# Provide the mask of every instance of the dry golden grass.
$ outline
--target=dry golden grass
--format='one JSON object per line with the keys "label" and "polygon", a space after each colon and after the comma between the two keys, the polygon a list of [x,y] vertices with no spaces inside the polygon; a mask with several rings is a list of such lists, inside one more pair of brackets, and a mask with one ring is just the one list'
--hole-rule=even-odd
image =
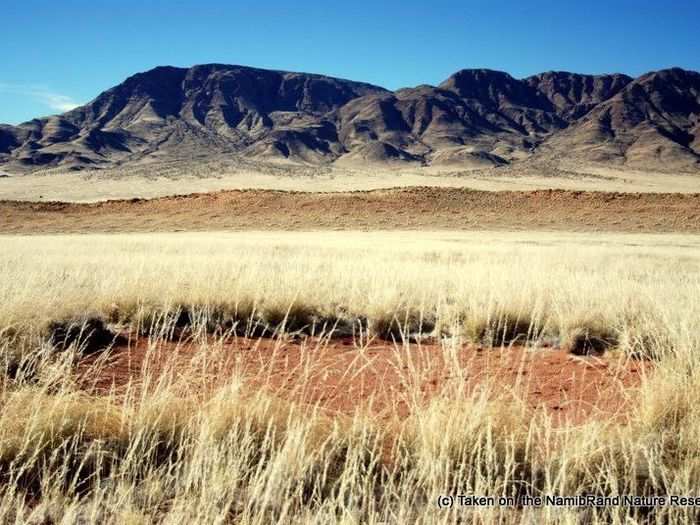
{"label": "dry golden grass", "polygon": [[178,308],[184,317],[206,316],[211,324],[246,324],[251,319],[274,330],[284,322],[286,330],[359,325],[378,335],[400,335],[401,330],[504,341],[526,334],[531,339],[551,338],[564,342],[591,330],[631,346],[643,346],[646,339],[663,337],[668,351],[682,351],[693,346],[699,336],[693,326],[700,310],[700,239],[692,236],[466,233],[250,233],[3,237],[4,252],[0,256],[0,317],[6,330],[26,331],[26,327],[94,315],[134,329]]}
{"label": "dry golden grass", "polygon": [[[526,495],[692,495],[700,484],[700,464],[695,453],[700,425],[700,337],[695,326],[700,315],[700,239],[694,236],[452,233],[237,233],[4,237],[0,263],[0,348],[8,367],[0,385],[0,513],[8,523],[372,523],[623,523],[645,519],[655,523],[685,523],[700,517],[692,507],[469,507],[437,508],[439,495],[521,496]],[[448,386],[428,404],[413,403],[409,417],[379,421],[364,413],[333,417],[314,407],[295,405],[252,386],[236,374],[212,392],[197,388],[204,362],[215,357],[217,336],[240,327],[255,336],[254,325],[273,331],[310,331],[309,324],[327,333],[331,327],[357,327],[359,334],[404,340],[409,333],[507,344],[515,337],[535,346],[546,340],[563,345],[582,332],[613,338],[611,354],[647,354],[656,360],[654,372],[641,384],[639,398],[622,420],[594,421],[560,428],[546,415],[526,411],[518,391],[496,395],[486,386],[469,393]],[[46,342],[51,321],[81,320],[89,315],[157,342],[183,323],[191,327],[200,350],[190,370],[158,376],[145,367],[140,377],[149,386],[91,397],[81,391],[73,373],[82,334],[59,353]],[[106,363],[97,359],[92,374]]]}

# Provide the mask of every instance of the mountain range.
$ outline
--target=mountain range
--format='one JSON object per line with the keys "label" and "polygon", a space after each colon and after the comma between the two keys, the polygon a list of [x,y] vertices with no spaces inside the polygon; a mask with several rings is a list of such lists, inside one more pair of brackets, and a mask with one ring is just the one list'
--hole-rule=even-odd
{"label": "mountain range", "polygon": [[640,170],[675,172],[700,172],[700,73],[676,68],[656,71],[634,78],[621,74],[591,75],[551,71],[519,80],[504,72],[482,69],[463,69],[436,86],[424,85],[391,91],[378,86],[320,75],[267,70],[233,65],[211,64],[183,68],[165,66],[134,75],[84,105],[60,115],[37,119],[15,126],[0,124],[0,170],[10,173],[24,173],[52,168],[83,169],[222,158],[315,165],[408,164],[470,169],[538,161],[557,164],[607,165]]}

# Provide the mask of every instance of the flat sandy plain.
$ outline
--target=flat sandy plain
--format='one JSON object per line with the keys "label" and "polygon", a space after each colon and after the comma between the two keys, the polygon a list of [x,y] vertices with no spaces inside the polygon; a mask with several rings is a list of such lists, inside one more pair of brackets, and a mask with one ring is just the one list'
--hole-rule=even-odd
{"label": "flat sandy plain", "polygon": [[46,170],[40,174],[0,176],[0,200],[93,202],[104,200],[146,198],[214,192],[224,190],[258,189],[315,192],[334,192],[363,191],[394,187],[426,186],[496,191],[528,191],[546,189],[640,193],[695,193],[699,191],[700,175],[656,173],[616,169],[606,166],[574,167],[562,169],[536,165],[464,170],[429,167],[388,168],[384,165],[359,167],[317,167],[269,163],[243,166],[211,161],[194,163],[190,165],[161,163],[125,169],[117,168],[79,172],[61,172],[57,170]]}

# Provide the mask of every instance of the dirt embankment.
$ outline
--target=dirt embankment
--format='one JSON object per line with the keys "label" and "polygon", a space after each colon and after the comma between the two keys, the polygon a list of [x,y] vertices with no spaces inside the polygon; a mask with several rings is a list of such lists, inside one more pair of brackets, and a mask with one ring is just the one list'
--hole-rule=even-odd
{"label": "dirt embankment", "polygon": [[464,189],[419,187],[383,190],[332,193],[309,193],[266,190],[241,190],[151,199],[134,199],[85,204],[52,202],[38,203],[0,201],[0,233],[51,233],[245,230],[391,230],[398,229],[438,230],[531,230],[700,233],[700,194],[611,193],[556,190],[490,192]]}

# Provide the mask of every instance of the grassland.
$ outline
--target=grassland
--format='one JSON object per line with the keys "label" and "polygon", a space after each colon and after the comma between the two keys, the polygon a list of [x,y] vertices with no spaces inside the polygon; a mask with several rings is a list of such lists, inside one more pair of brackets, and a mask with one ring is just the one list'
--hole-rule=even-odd
{"label": "grassland", "polygon": [[[696,454],[700,428],[700,332],[700,238],[692,235],[403,231],[363,233],[344,232],[284,233],[274,232],[3,236],[0,257],[0,342],[5,371],[0,380],[0,516],[7,523],[225,523],[522,523],[625,523],[629,520],[683,524],[699,518],[696,507],[468,507],[438,508],[438,495],[521,496],[528,495],[698,495],[700,464]],[[364,360],[372,341],[382,341],[405,379],[402,410],[389,408],[379,419],[371,410],[371,398],[339,413],[265,386],[274,382],[276,371],[262,367],[251,377],[236,360],[223,376],[219,366],[238,345],[267,345],[283,359],[290,339],[321,353],[334,337],[353,338],[346,352]],[[469,344],[494,355],[519,348],[535,356],[558,349],[587,355],[571,358],[589,366],[601,361],[611,369],[647,362],[640,385],[617,391],[627,399],[619,413],[561,424],[549,411],[528,406],[521,385],[498,390],[493,380],[464,389],[472,370],[459,359]],[[410,348],[425,344],[455,372],[426,398]],[[133,340],[146,350],[126,385],[96,389],[96,382]],[[310,359],[301,361],[297,384],[287,385],[287,393],[304,390],[304,378],[325,373]],[[162,358],[163,347],[180,358]]]}

